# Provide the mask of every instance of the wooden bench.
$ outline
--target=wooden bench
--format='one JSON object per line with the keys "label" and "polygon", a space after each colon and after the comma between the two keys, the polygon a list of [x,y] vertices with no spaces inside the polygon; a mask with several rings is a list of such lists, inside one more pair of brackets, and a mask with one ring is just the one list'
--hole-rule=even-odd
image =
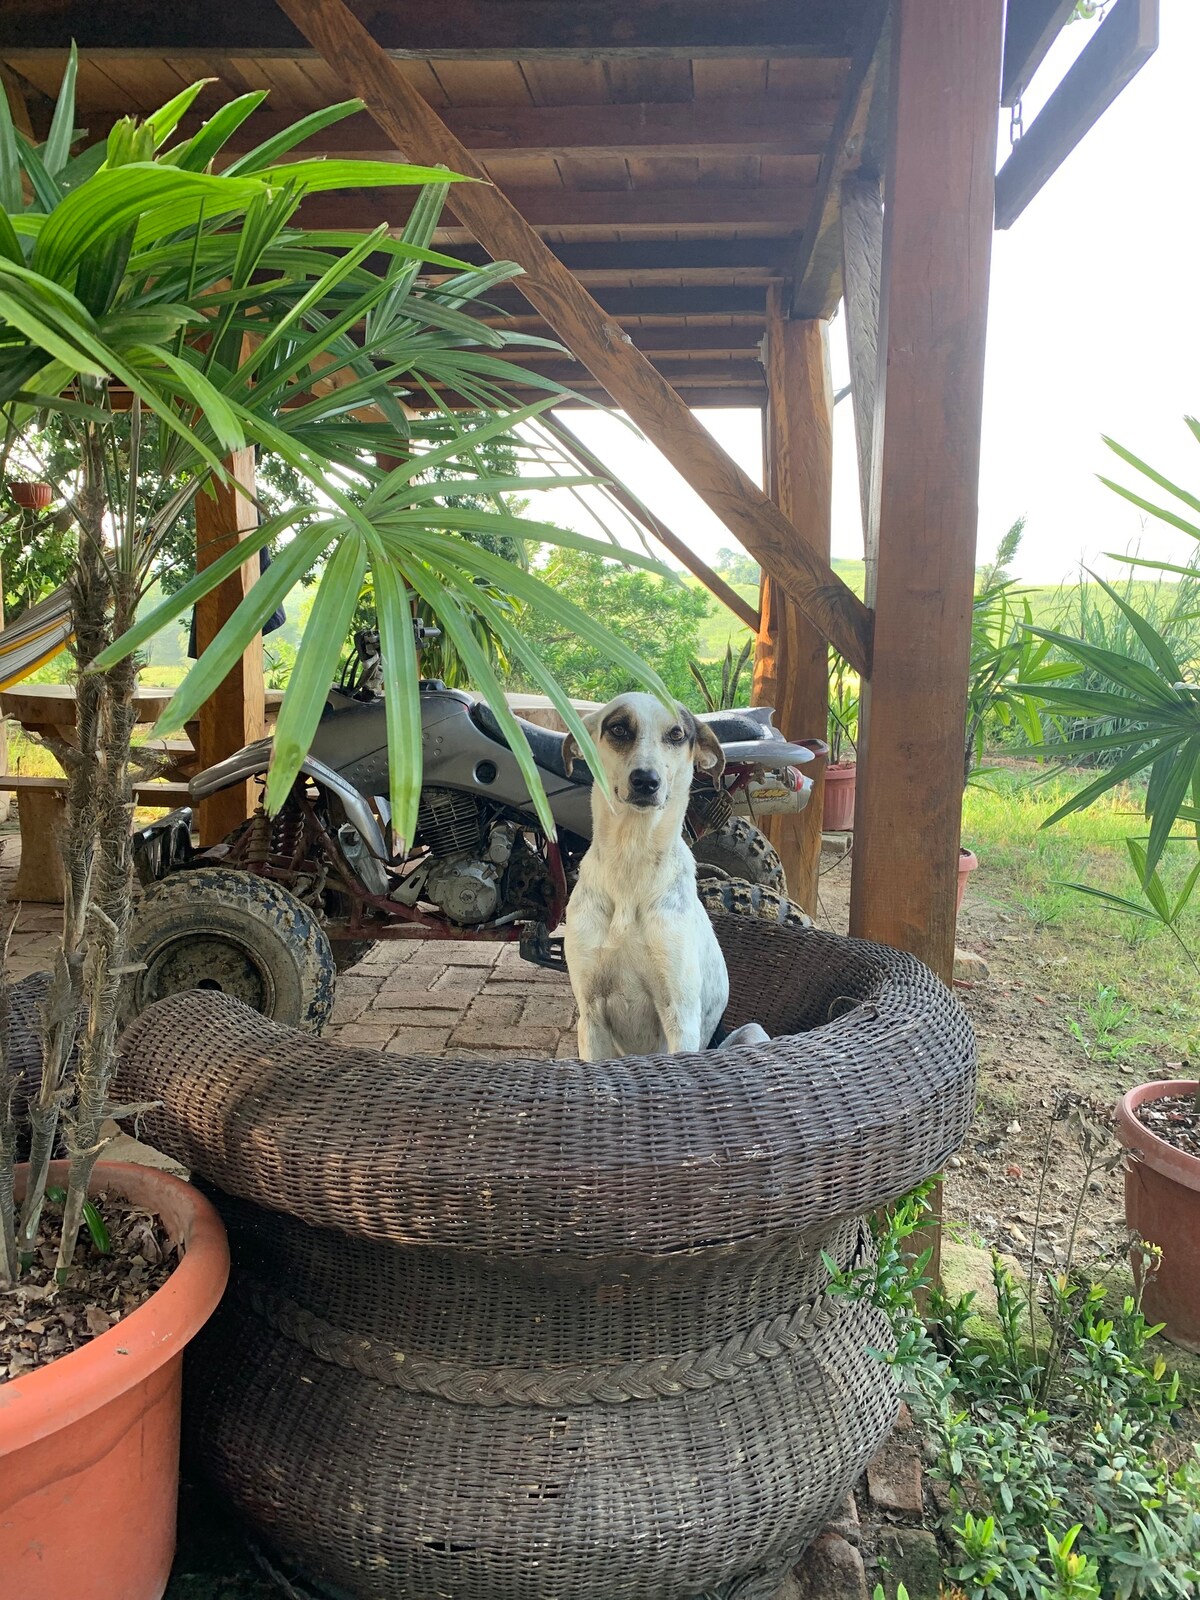
{"label": "wooden bench", "polygon": [[[67,780],[65,776],[34,776],[13,774],[0,776],[0,792],[16,792],[22,848],[20,865],[11,895],[13,901],[61,904],[63,900],[63,874],[61,848],[61,834],[65,819]],[[132,783],[134,799],[141,807],[171,809],[189,803],[189,789],[185,782],[139,781]]]}

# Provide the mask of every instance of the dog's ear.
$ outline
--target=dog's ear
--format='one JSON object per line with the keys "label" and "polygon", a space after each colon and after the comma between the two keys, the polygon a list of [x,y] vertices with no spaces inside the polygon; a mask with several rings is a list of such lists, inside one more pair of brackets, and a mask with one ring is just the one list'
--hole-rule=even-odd
{"label": "dog's ear", "polygon": [[[562,747],[562,762],[564,773],[570,778],[576,761],[582,759],[580,747],[573,733],[567,731]],[[602,712],[594,712],[581,719],[586,730],[592,737],[597,740]]]}
{"label": "dog's ear", "polygon": [[696,769],[710,773],[714,780],[719,779],[725,769],[725,757],[720,742],[708,724],[697,720],[689,710],[687,714],[694,743],[694,765]]}

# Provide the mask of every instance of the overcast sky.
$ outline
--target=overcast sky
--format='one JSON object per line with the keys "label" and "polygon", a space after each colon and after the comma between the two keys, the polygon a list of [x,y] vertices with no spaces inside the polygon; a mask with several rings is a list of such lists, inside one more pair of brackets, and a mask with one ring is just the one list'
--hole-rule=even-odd
{"label": "overcast sky", "polygon": [[[1134,477],[1101,443],[1107,433],[1194,491],[1200,490],[1200,450],[1181,420],[1200,409],[1200,195],[1196,169],[1200,130],[1200,0],[1163,0],[1160,49],[1009,231],[994,234],[980,492],[979,551],[982,562],[1017,515],[1027,516],[1027,531],[1016,571],[1026,581],[1053,582],[1071,575],[1081,560],[1104,567],[1103,552],[1135,545],[1154,558],[1186,558],[1195,547],[1187,537],[1153,524],[1097,482],[1097,472]],[[654,449],[612,418],[571,411],[571,423],[643,500],[706,557],[734,541]],[[862,555],[852,421],[848,400],[837,407],[833,550],[836,557]],[[698,413],[730,452],[761,482],[761,427],[757,410]],[[1025,99],[1025,125],[1093,30],[1085,23],[1067,28]],[[531,512],[583,526],[567,495],[541,496]],[[847,381],[841,318],[831,327],[835,386]],[[1007,119],[1001,131],[1001,161],[1008,143]]]}

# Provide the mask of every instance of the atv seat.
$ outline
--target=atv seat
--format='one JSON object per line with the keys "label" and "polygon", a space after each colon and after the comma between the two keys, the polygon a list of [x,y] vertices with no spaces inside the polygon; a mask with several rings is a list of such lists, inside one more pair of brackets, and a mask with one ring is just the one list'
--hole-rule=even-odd
{"label": "atv seat", "polygon": [[728,710],[697,714],[697,722],[707,725],[720,743],[725,744],[762,740],[772,737],[771,731],[757,718],[735,711]]}
{"label": "atv seat", "polygon": [[[591,787],[594,781],[591,771],[582,760],[576,761],[570,774],[565,771],[561,754],[566,735],[545,728],[518,717],[517,721],[527,740],[537,765],[553,775],[581,786]],[[487,737],[506,748],[510,745],[493,711],[484,701],[477,701],[471,706],[470,715],[473,722]]]}

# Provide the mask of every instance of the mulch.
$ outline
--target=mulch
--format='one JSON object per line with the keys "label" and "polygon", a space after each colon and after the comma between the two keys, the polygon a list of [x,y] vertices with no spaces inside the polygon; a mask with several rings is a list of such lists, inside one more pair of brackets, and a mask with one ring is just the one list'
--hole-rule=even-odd
{"label": "mulch", "polygon": [[53,1279],[61,1229],[61,1206],[46,1202],[34,1261],[14,1286],[0,1289],[0,1383],[22,1376],[92,1341],[139,1307],[165,1282],[179,1260],[178,1246],[171,1242],[155,1216],[104,1193],[94,1200],[107,1228],[111,1247],[107,1254],[98,1253],[86,1228],[82,1229],[69,1283],[59,1287]]}
{"label": "mulch", "polygon": [[1200,1158],[1200,1100],[1194,1092],[1186,1095],[1167,1096],[1143,1103],[1136,1110],[1140,1122],[1161,1139],[1187,1154]]}

